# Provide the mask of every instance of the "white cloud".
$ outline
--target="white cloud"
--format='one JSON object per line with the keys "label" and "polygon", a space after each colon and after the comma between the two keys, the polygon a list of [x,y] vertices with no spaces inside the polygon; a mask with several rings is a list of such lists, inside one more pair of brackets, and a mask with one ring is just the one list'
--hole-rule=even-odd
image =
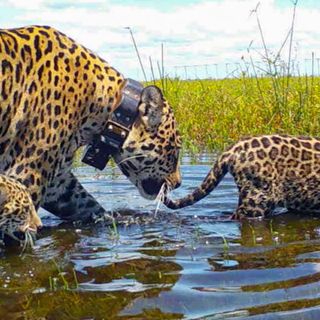
{"label": "white cloud", "polygon": [[[154,7],[145,7],[132,5],[116,4],[103,0],[77,0],[57,1],[60,6],[54,7],[51,0],[8,0],[6,5],[23,10],[23,14],[16,15],[8,24],[12,27],[16,25],[31,24],[41,24],[52,25],[98,53],[119,67],[125,75],[127,71],[137,73],[139,67],[128,31],[123,28],[129,25],[133,31],[145,64],[149,67],[149,55],[155,61],[160,59],[160,43],[164,41],[165,49],[166,66],[196,64],[238,62],[252,40],[254,50],[261,50],[261,40],[255,14],[249,14],[257,6],[257,0],[240,0],[206,1],[191,5],[177,7],[172,11],[161,11]],[[292,7],[281,8],[277,7],[274,0],[262,0],[258,11],[260,20],[267,46],[275,52],[279,49],[291,26],[292,14]],[[320,27],[320,9],[298,8],[295,27],[295,47],[299,47],[298,56],[302,59],[311,56],[311,50],[320,55],[319,31]],[[289,51],[285,48],[284,53]]]}
{"label": "white cloud", "polygon": [[31,10],[38,9],[45,6],[45,0],[34,0],[30,1],[20,0],[8,0],[6,4],[9,6],[20,9],[24,9]]}

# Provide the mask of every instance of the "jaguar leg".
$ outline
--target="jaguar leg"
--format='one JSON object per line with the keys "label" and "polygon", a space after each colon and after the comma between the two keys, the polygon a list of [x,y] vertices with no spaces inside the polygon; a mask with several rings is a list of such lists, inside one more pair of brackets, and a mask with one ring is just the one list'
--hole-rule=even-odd
{"label": "jaguar leg", "polygon": [[93,196],[89,194],[74,175],[70,172],[68,172],[55,179],[49,186],[46,191],[45,199],[41,206],[46,210],[64,220],[70,221],[93,222],[103,219],[104,220],[112,219],[110,215],[108,215],[104,208],[95,200]]}
{"label": "jaguar leg", "polygon": [[240,192],[238,206],[236,210],[232,215],[231,219],[239,220],[245,218],[255,218],[264,217],[271,213],[275,207],[275,203],[271,196],[266,192],[261,190],[255,189],[241,189]]}

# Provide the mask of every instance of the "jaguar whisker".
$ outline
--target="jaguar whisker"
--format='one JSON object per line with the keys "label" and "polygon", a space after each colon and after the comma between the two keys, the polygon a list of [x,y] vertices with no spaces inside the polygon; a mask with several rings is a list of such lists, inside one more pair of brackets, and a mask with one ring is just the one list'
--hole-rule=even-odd
{"label": "jaguar whisker", "polygon": [[158,212],[160,208],[161,202],[162,204],[166,196],[166,194],[170,192],[171,191],[171,187],[169,183],[165,182],[166,183],[163,183],[156,198],[157,204],[154,215],[156,217]]}
{"label": "jaguar whisker", "polygon": [[122,160],[118,163],[116,164],[119,165],[129,160],[130,160],[143,157],[144,158],[148,157],[148,154],[141,154],[139,155],[128,157]]}

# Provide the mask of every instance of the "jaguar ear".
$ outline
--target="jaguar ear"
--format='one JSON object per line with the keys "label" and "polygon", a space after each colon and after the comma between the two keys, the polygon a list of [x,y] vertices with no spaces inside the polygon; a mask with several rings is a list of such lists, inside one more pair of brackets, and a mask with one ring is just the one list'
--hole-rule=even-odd
{"label": "jaguar ear", "polygon": [[164,99],[161,91],[158,87],[154,86],[149,86],[144,88],[141,95],[141,103],[139,107],[139,111],[141,116],[142,121],[147,128],[154,129],[158,127],[161,122],[162,116],[163,115]]}

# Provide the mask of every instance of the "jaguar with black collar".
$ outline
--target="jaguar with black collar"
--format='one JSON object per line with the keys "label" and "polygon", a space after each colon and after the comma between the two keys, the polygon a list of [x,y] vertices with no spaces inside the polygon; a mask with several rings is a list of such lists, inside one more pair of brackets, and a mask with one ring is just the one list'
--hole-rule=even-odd
{"label": "jaguar with black collar", "polygon": [[[126,79],[106,62],[88,49],[51,27],[32,26],[15,29],[0,29],[0,173],[8,176],[26,186],[36,209],[42,207],[64,220],[75,221],[91,221],[104,216],[107,212],[83,187],[71,171],[72,164],[76,151],[82,146],[90,144],[104,131],[111,116],[123,99],[123,89],[126,85]],[[181,143],[172,109],[164,98],[160,89],[155,86],[149,86],[142,89],[138,100],[136,117],[119,149],[113,152],[112,156],[121,170],[138,189],[142,196],[154,200],[164,184],[172,188],[179,186],[180,180],[178,157]]]}

